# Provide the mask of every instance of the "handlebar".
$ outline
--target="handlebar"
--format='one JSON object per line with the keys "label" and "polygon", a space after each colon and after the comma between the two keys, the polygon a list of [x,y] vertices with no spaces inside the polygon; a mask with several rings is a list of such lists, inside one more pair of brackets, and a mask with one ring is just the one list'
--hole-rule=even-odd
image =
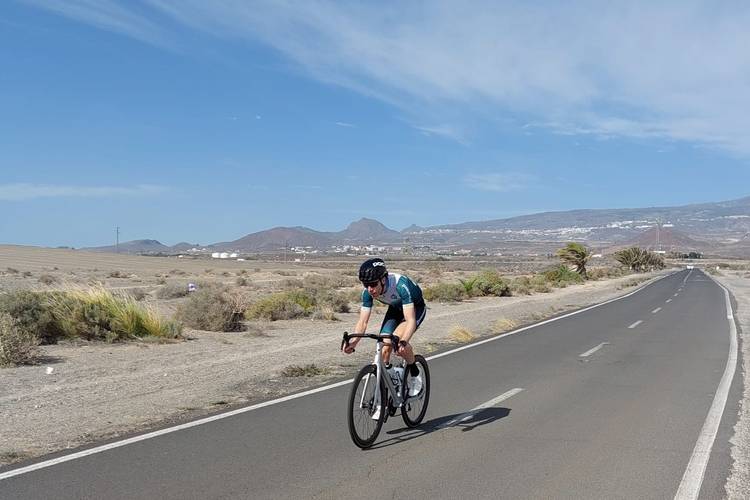
{"label": "handlebar", "polygon": [[369,334],[365,333],[361,334],[349,334],[348,332],[344,332],[341,345],[341,349],[348,347],[350,339],[355,338],[370,338],[375,340],[380,341],[384,339],[390,339],[392,344],[398,345],[400,341],[399,336],[392,334]]}

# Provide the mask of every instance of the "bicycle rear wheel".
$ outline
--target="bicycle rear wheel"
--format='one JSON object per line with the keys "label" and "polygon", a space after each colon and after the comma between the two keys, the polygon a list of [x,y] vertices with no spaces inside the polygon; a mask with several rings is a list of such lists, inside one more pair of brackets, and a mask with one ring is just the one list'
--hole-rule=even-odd
{"label": "bicycle rear wheel", "polygon": [[[363,449],[369,448],[373,444],[381,429],[387,412],[387,399],[385,386],[381,384],[377,388],[376,365],[369,365],[362,368],[354,380],[349,399],[348,412],[348,423],[350,435],[355,445]],[[372,418],[376,411],[375,395],[378,390],[380,391],[381,410],[378,419]]]}
{"label": "bicycle rear wheel", "polygon": [[[402,410],[402,416],[405,423],[408,427],[415,427],[421,423],[426,413],[429,402],[430,392],[430,375],[428,365],[424,357],[420,355],[415,355],[415,362],[419,369],[419,375],[422,379],[422,390],[415,396],[409,396],[404,403]],[[410,374],[405,373],[405,390],[409,389],[412,378]]]}

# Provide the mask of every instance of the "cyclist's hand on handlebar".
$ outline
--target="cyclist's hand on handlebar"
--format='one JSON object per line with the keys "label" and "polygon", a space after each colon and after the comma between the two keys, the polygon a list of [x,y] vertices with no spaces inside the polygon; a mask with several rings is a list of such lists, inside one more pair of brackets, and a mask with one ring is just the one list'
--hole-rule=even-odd
{"label": "cyclist's hand on handlebar", "polygon": [[342,347],[342,352],[349,354],[353,353],[357,344],[359,340],[360,339],[353,339],[355,340],[350,340],[348,343],[343,346]]}

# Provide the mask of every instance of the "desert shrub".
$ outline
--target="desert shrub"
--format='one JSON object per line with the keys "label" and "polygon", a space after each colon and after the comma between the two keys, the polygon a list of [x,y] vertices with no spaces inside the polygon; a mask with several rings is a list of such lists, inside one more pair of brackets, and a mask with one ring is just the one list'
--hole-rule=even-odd
{"label": "desert shrub", "polygon": [[509,284],[510,290],[513,295],[530,295],[533,291],[533,287],[531,283],[531,279],[526,276],[521,276],[511,280]]}
{"label": "desert shrub", "polygon": [[334,309],[328,306],[323,306],[321,307],[317,307],[313,313],[312,318],[318,320],[335,321],[339,321],[339,319],[336,315]]}
{"label": "desert shrub", "polygon": [[588,271],[588,279],[593,280],[607,279],[617,277],[623,276],[625,272],[624,268],[617,267],[600,267],[598,268],[593,268]]}
{"label": "desert shrub", "polygon": [[475,277],[468,278],[465,280],[459,279],[459,281],[465,292],[467,296],[471,296],[472,292],[473,292],[474,286],[477,280],[477,276],[473,276]]}
{"label": "desert shrub", "polygon": [[565,264],[561,264],[544,272],[545,278],[555,286],[560,287],[564,287],[570,284],[582,283],[584,280],[582,276],[576,272],[572,270]]}
{"label": "desert shrub", "polygon": [[481,272],[476,278],[473,284],[472,294],[478,296],[511,296],[511,291],[508,283],[497,271],[488,269]]}
{"label": "desert shrub", "polygon": [[303,288],[303,281],[299,279],[284,279],[286,280],[282,280],[280,285],[282,289],[296,289]]}
{"label": "desert shrub", "polygon": [[241,287],[248,286],[249,282],[248,281],[245,277],[241,276],[240,276],[235,280],[235,284],[238,286],[243,286]]}
{"label": "desert shrub", "polygon": [[175,321],[162,319],[157,312],[138,303],[130,296],[116,296],[101,287],[94,288],[71,290],[49,295],[49,305],[57,328],[64,336],[95,340],[104,340],[110,342],[150,336],[170,338],[180,337],[182,326]]}
{"label": "desert shrub", "polygon": [[32,273],[29,271],[24,271],[22,274],[23,277],[32,277]]}
{"label": "desert shrub", "polygon": [[440,283],[432,286],[428,286],[423,289],[423,293],[424,299],[428,301],[447,302],[458,302],[467,298],[467,294],[464,288],[461,284],[449,283]]}
{"label": "desert shrub", "polygon": [[6,313],[16,321],[19,328],[36,336],[42,344],[54,344],[62,334],[57,325],[49,304],[50,292],[33,292],[26,289],[12,292],[0,294],[0,313]]}
{"label": "desert shrub", "polygon": [[241,293],[236,291],[232,292],[225,286],[216,285],[206,286],[200,285],[197,291],[190,294],[189,300],[178,308],[176,317],[192,328],[213,331],[239,331],[243,329],[242,319],[247,303],[245,296]]}
{"label": "desert shrub", "polygon": [[530,280],[530,284],[534,292],[541,293],[547,293],[551,291],[551,287],[549,282],[544,274],[535,274]]}
{"label": "desert shrub", "polygon": [[186,284],[182,283],[170,283],[163,286],[156,291],[156,297],[160,299],[170,299],[183,297],[188,295],[188,289]]}
{"label": "desert shrub", "polygon": [[178,269],[173,269],[168,272],[169,275],[177,275],[181,276],[186,274],[186,272],[182,270]]}
{"label": "desert shrub", "polygon": [[27,364],[33,362],[36,356],[37,350],[38,340],[34,334],[19,327],[16,320],[7,313],[0,313],[0,366],[12,366],[20,364]]}
{"label": "desert shrub", "polygon": [[16,269],[11,267],[7,267],[6,270],[9,274],[18,274],[19,272],[20,271]]}
{"label": "desert shrub", "polygon": [[39,282],[45,285],[50,285],[58,282],[58,278],[50,274],[44,274],[40,275],[38,279]]}
{"label": "desert shrub", "polygon": [[117,270],[109,272],[107,276],[110,278],[128,278],[129,276],[128,274],[123,272],[119,270]]}
{"label": "desert shrub", "polygon": [[350,312],[350,294],[342,292],[336,292],[328,290],[324,290],[318,292],[314,297],[316,306],[319,308],[330,308],[333,312],[340,313],[346,313]]}
{"label": "desert shrub", "polygon": [[314,297],[301,290],[293,290],[272,294],[251,305],[246,311],[245,316],[249,319],[263,319],[272,321],[297,318],[307,316],[311,314],[316,304]]}

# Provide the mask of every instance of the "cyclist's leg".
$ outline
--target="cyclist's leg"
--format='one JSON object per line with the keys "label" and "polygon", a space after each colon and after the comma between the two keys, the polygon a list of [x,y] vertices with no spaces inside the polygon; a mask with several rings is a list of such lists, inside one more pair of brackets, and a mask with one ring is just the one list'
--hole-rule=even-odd
{"label": "cyclist's leg", "polygon": [[[389,306],[381,326],[380,331],[381,334],[391,334],[395,333],[398,327],[404,320],[403,311],[398,307]],[[385,364],[389,364],[392,348],[390,340],[385,340],[382,352],[382,358]]]}
{"label": "cyclist's leg", "polygon": [[[426,315],[426,307],[423,301],[421,304],[415,304],[416,327],[415,334]],[[414,357],[415,355],[411,343],[405,348],[403,356],[409,366],[414,365]],[[401,310],[400,318],[401,316],[401,321],[396,328],[394,332],[397,336],[401,337],[406,327],[406,323]]]}

